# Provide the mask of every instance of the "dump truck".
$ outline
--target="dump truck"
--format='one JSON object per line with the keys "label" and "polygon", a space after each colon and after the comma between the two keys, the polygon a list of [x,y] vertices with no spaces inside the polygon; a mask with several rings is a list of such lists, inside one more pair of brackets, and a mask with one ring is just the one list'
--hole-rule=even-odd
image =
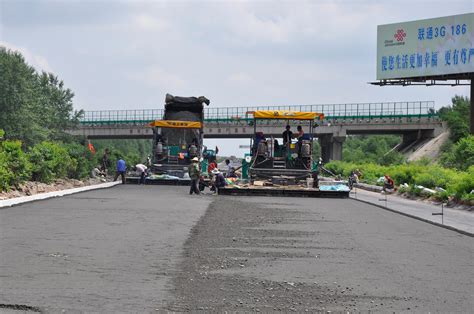
{"label": "dump truck", "polygon": [[152,162],[151,171],[151,175],[148,179],[149,183],[177,183],[188,184],[189,180],[188,169],[194,156],[200,159],[202,158],[203,141],[204,105],[209,105],[210,101],[205,96],[195,97],[180,97],[167,94],[165,98],[165,106],[163,119],[151,122],[150,125],[153,129]]}

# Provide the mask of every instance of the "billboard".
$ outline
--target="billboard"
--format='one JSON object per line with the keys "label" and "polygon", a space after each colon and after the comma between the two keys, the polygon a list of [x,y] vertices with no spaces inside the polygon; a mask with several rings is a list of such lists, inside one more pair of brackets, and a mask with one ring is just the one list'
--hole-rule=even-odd
{"label": "billboard", "polygon": [[434,76],[474,72],[474,13],[460,15],[384,25],[379,25],[377,29],[377,80],[390,79],[397,79]]}

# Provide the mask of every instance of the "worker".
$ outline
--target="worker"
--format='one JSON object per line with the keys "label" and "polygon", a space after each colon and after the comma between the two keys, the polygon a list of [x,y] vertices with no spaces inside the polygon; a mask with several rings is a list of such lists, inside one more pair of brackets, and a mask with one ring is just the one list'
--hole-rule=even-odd
{"label": "worker", "polygon": [[198,152],[198,148],[196,143],[195,145],[194,139],[193,141],[188,147],[188,155],[189,157],[193,157],[197,156]]}
{"label": "worker", "polygon": [[253,154],[255,154],[257,153],[260,142],[264,142],[266,145],[266,139],[263,133],[264,132],[256,132],[255,135],[255,140],[253,144],[252,151]]}
{"label": "worker", "polygon": [[274,139],[273,152],[274,150],[274,157],[281,157],[282,153],[281,152],[282,147],[279,144],[278,139]]}
{"label": "worker", "polygon": [[293,132],[291,130],[291,126],[289,125],[287,125],[285,130],[282,135],[283,139],[283,146],[286,147],[290,144],[291,144],[291,140],[293,136]]}
{"label": "worker", "polygon": [[358,179],[356,174],[355,171],[351,171],[351,172],[349,176],[348,181],[349,189],[351,189],[352,190],[354,183],[358,183]]}
{"label": "worker", "polygon": [[352,170],[349,176],[349,182],[352,184],[357,183],[358,185],[359,181],[359,178],[360,172],[357,168],[356,170]]}
{"label": "worker", "polygon": [[226,186],[227,184],[226,179],[225,181],[224,175],[220,172],[218,168],[216,168],[212,170],[211,174],[213,175],[211,191],[219,192],[218,191],[219,189]]}
{"label": "worker", "polygon": [[297,138],[298,148],[298,157],[301,157],[301,153],[303,137],[304,137],[304,132],[301,125],[297,126],[297,128],[298,133],[294,136]]}
{"label": "worker", "polygon": [[101,169],[101,165],[97,165],[91,172],[91,177],[93,178],[100,177],[104,177],[106,176],[104,172]]}
{"label": "worker", "polygon": [[140,179],[139,184],[145,184],[145,179],[147,172],[148,167],[142,164],[138,164],[134,167],[134,171],[138,172],[140,175]]}
{"label": "worker", "polygon": [[160,142],[164,145],[165,145],[163,136],[161,134],[157,134],[156,136],[156,140],[155,145],[159,143]]}
{"label": "worker", "polygon": [[360,180],[362,176],[362,172],[358,169],[357,168],[354,172],[357,177],[357,183],[359,183],[359,179]]}
{"label": "worker", "polygon": [[209,163],[207,171],[208,171],[208,174],[211,174],[212,170],[216,168],[217,168],[217,164],[216,161],[212,160],[214,161],[212,161]]}
{"label": "worker", "polygon": [[109,154],[110,152],[108,148],[106,148],[102,157],[101,167],[101,171],[107,174],[107,168],[109,164]]}
{"label": "worker", "polygon": [[301,141],[303,139],[304,133],[304,132],[301,125],[300,125],[298,126],[297,127],[297,131],[298,131],[296,135],[294,136],[299,140],[297,141]]}
{"label": "worker", "polygon": [[190,192],[189,194],[192,195],[193,193],[197,194],[201,194],[200,193],[198,186],[200,177],[199,160],[197,157],[192,158],[192,163],[189,170],[189,175],[191,179]]}
{"label": "worker", "polygon": [[388,190],[393,190],[394,188],[394,182],[392,178],[389,175],[385,174],[384,177],[384,183],[382,191],[384,193],[388,192],[386,191]]}
{"label": "worker", "polygon": [[225,162],[227,169],[226,173],[226,177],[230,177],[233,172],[233,165],[232,167],[231,163],[229,159],[226,159]]}
{"label": "worker", "polygon": [[119,158],[118,162],[117,160],[116,173],[114,179],[115,182],[120,174],[122,180],[122,184],[125,184],[126,165],[126,162],[121,158]]}

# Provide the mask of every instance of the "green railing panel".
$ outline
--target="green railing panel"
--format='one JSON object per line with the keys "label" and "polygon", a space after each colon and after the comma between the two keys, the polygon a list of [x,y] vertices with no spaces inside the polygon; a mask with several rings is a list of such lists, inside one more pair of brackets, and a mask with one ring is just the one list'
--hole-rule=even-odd
{"label": "green railing panel", "polygon": [[[304,111],[324,113],[326,120],[343,120],[389,118],[397,119],[400,118],[435,117],[434,101],[418,101],[416,102],[394,102],[372,103],[338,104],[302,105],[271,106],[241,107],[205,108],[205,122],[222,123],[227,123],[239,121],[244,122],[250,122],[252,118],[251,112],[258,110],[283,110]],[[94,111],[85,111],[80,118],[80,123],[84,125],[105,125],[128,124],[145,124],[157,119],[162,119],[164,113],[164,109],[148,109],[144,110],[116,110]]]}

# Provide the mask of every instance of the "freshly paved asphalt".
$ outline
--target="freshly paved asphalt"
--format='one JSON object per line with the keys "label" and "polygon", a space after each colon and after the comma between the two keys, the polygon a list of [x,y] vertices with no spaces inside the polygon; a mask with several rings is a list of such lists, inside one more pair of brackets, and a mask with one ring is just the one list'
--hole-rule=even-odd
{"label": "freshly paved asphalt", "polygon": [[164,300],[169,298],[167,285],[190,229],[204,213],[211,199],[200,197],[189,197],[186,190],[166,187],[121,185],[110,189],[94,191],[7,208],[0,210],[0,304],[13,304],[28,305],[51,311],[61,310],[142,312],[161,307]]}
{"label": "freshly paved asphalt", "polygon": [[313,311],[322,310],[379,311],[470,312],[474,306],[474,255],[473,238],[353,200],[255,197],[189,196],[186,187],[144,186],[127,185],[17,206],[0,210],[0,305],[25,305],[49,312],[73,311],[102,312],[146,312],[156,310],[215,310],[252,311],[256,310]]}

